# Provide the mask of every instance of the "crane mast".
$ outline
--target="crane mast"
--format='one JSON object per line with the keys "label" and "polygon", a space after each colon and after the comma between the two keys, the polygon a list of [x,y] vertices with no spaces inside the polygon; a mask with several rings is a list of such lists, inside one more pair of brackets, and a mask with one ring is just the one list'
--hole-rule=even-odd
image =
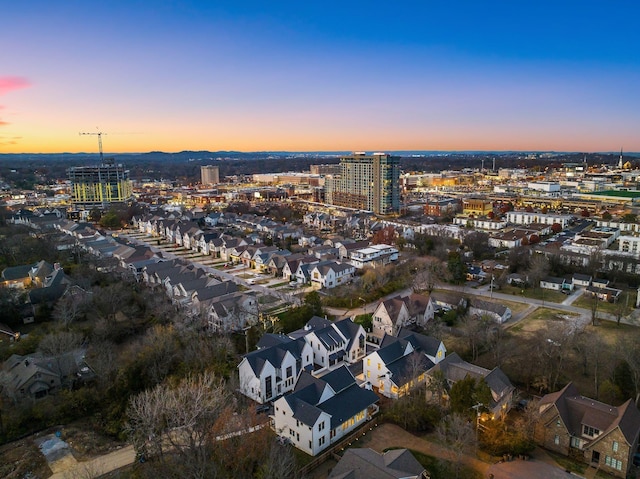
{"label": "crane mast", "polygon": [[100,131],[96,132],[80,132],[79,135],[91,135],[96,136],[98,137],[98,141],[100,160],[101,165],[103,162],[103,154],[102,139],[102,135],[107,133],[104,133]]}

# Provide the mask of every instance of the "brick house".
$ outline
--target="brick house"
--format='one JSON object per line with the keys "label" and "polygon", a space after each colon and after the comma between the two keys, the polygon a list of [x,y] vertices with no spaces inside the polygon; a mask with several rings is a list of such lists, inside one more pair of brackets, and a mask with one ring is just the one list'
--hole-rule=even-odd
{"label": "brick house", "polygon": [[624,478],[629,470],[634,454],[637,449],[640,432],[640,413],[631,399],[620,406],[615,407],[580,395],[576,387],[570,383],[560,391],[545,395],[539,402],[540,417],[536,425],[535,436],[536,442],[547,449],[568,456],[574,457],[615,476]]}

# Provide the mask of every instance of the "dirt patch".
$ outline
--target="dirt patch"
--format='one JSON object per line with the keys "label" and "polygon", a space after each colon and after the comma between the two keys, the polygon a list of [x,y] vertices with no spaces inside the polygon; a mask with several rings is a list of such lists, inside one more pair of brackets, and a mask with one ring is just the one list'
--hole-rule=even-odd
{"label": "dirt patch", "polygon": [[7,479],[44,478],[49,477],[52,472],[43,456],[32,438],[28,438],[6,444],[0,447],[0,477]]}
{"label": "dirt patch", "polygon": [[67,442],[71,447],[75,456],[78,461],[84,461],[90,458],[112,452],[127,444],[110,438],[96,432],[89,421],[79,421],[60,428],[61,438]]}
{"label": "dirt patch", "polygon": [[510,328],[509,332],[516,334],[520,333],[531,334],[547,326],[551,322],[564,322],[568,325],[578,319],[579,315],[569,313],[547,308],[539,307],[531,314],[525,318],[516,325]]}
{"label": "dirt patch", "polygon": [[45,436],[60,432],[60,439],[68,443],[70,454],[63,460],[69,462],[84,461],[90,458],[117,450],[125,444],[96,433],[89,421],[79,421],[67,426],[52,428],[16,441],[0,446],[0,478],[7,479],[25,479],[48,478],[52,473],[52,469],[65,469],[67,465],[60,463],[51,467],[47,464],[45,457],[39,449],[37,444],[43,441]]}

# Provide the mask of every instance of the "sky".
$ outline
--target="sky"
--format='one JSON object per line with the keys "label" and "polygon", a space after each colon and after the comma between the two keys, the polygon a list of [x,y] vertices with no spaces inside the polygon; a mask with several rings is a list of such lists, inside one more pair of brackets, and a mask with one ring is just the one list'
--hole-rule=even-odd
{"label": "sky", "polygon": [[0,5],[0,153],[98,152],[97,136],[80,134],[101,132],[105,153],[198,150],[275,151],[340,151],[447,150],[640,151],[640,2],[633,0],[435,1],[266,1],[112,0],[100,2],[20,0]]}

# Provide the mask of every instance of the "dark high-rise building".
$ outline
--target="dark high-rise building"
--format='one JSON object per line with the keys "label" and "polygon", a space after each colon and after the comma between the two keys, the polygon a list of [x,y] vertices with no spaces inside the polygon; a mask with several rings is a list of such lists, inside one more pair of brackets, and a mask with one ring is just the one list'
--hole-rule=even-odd
{"label": "dark high-rise building", "polygon": [[361,152],[357,152],[352,155],[340,158],[340,175],[334,176],[327,176],[325,180],[325,190],[326,202],[331,204],[369,211],[384,215],[398,212],[400,205],[399,182],[399,158],[383,153],[375,153],[371,156]]}

